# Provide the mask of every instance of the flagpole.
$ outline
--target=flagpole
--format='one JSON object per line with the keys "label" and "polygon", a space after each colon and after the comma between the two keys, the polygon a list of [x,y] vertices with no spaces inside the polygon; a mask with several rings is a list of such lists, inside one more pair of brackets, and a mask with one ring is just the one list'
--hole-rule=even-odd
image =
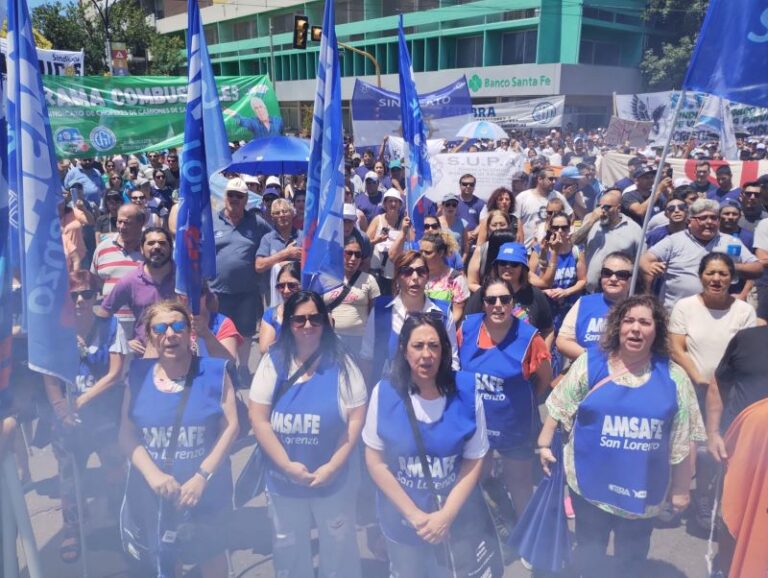
{"label": "flagpole", "polygon": [[[662,169],[667,157],[671,144],[675,130],[676,123],[686,95],[685,89],[682,89],[678,100],[675,107],[668,136],[659,161],[658,166],[651,191],[651,194],[644,218],[642,229],[640,247],[643,246],[652,213],[657,200],[654,198],[662,176]],[[637,254],[633,264],[633,268],[629,291],[629,295],[634,295],[639,274],[640,254]]]}
{"label": "flagpole", "polygon": [[15,461],[11,455],[6,455],[2,465],[2,485],[5,489],[4,494],[10,498],[8,501],[4,500],[4,507],[12,507],[12,514],[18,529],[18,534],[25,556],[29,578],[43,578],[43,574],[34,535],[21,484],[17,476]]}
{"label": "flagpole", "polygon": [[2,544],[3,574],[4,578],[18,578],[19,574],[16,539],[17,533],[17,528],[11,506],[11,500],[9,491],[1,476],[0,477],[0,513],[2,521]]}

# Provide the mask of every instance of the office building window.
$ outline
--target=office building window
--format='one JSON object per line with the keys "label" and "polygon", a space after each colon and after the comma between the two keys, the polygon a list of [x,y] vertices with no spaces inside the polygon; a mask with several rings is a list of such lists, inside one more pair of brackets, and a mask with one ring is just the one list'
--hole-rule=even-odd
{"label": "office building window", "polygon": [[388,0],[383,2],[382,11],[382,16],[395,16],[402,13],[404,14],[433,9],[440,7],[440,0]]}
{"label": "office building window", "polygon": [[233,23],[233,40],[245,40],[253,38],[256,36],[255,31],[255,21],[251,20],[246,21],[241,21]]}
{"label": "office building window", "polygon": [[208,26],[204,26],[204,33],[207,45],[214,45],[219,43],[219,38],[218,29],[217,25],[213,24]]}
{"label": "office building window", "polygon": [[589,64],[615,66],[619,66],[621,55],[621,46],[615,43],[586,40],[581,40],[580,47],[579,62],[582,64]]}
{"label": "office building window", "polygon": [[461,68],[469,68],[483,66],[483,37],[479,35],[469,37],[457,38],[455,46],[456,52],[456,67]]}
{"label": "office building window", "polygon": [[517,31],[503,34],[502,39],[502,47],[501,64],[505,65],[514,64],[536,63],[537,35],[537,29]]}

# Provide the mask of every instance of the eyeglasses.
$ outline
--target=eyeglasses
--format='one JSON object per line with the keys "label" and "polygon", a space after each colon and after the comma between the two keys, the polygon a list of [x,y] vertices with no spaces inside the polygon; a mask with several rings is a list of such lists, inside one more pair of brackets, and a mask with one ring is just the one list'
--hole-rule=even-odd
{"label": "eyeglasses", "polygon": [[227,198],[232,198],[243,199],[247,197],[247,195],[245,194],[232,191],[228,191],[226,195],[227,195]]}
{"label": "eyeglasses", "polygon": [[295,282],[280,282],[275,284],[276,290],[286,290],[297,291],[299,288],[299,283]]}
{"label": "eyeglasses", "polygon": [[708,221],[715,222],[719,221],[720,217],[716,215],[695,215],[697,216],[692,216],[691,218],[696,220],[701,223],[702,222],[706,222]]}
{"label": "eyeglasses", "polygon": [[570,230],[570,225],[561,225],[559,226],[555,225],[551,225],[549,230],[556,231],[566,231]]}
{"label": "eyeglasses", "polygon": [[475,187],[476,183],[474,182],[462,182],[460,183],[461,187]]}
{"label": "eyeglasses", "polygon": [[425,223],[424,225],[424,229],[427,230],[439,230],[441,227],[439,223]]}
{"label": "eyeglasses", "polygon": [[513,295],[500,295],[496,296],[483,296],[483,302],[489,306],[493,306],[499,303],[502,305],[509,305],[513,299]]}
{"label": "eyeglasses", "polygon": [[82,291],[76,291],[70,292],[70,296],[73,302],[77,302],[78,298],[81,297],[85,300],[89,300],[94,298],[97,293],[93,290],[84,290]]}
{"label": "eyeglasses", "polygon": [[162,335],[167,333],[168,327],[172,329],[174,333],[180,333],[187,328],[187,324],[185,320],[181,320],[170,323],[157,323],[150,326],[152,332],[158,335]]}
{"label": "eyeglasses", "polygon": [[743,195],[748,198],[759,198],[761,194],[761,192],[757,191],[742,191],[742,195]]}
{"label": "eyeglasses", "polygon": [[354,257],[358,259],[362,258],[362,251],[348,250],[344,250],[344,255],[347,257]]}
{"label": "eyeglasses", "polygon": [[449,202],[444,202],[443,205],[445,207],[451,208],[455,208],[458,206],[458,202],[456,201],[447,201]]}
{"label": "eyeglasses", "polygon": [[609,279],[614,276],[618,279],[622,281],[627,281],[632,277],[632,272],[628,270],[613,270],[609,268],[603,267],[600,271],[601,278]]}
{"label": "eyeglasses", "polygon": [[398,270],[398,274],[402,276],[409,277],[416,273],[420,277],[428,275],[428,268],[425,266],[421,266],[415,267],[405,266],[407,267],[402,267]]}
{"label": "eyeglasses", "polygon": [[145,200],[144,196],[131,196],[130,198],[132,202],[136,202],[137,201],[142,202]]}
{"label": "eyeglasses", "polygon": [[322,325],[323,321],[323,317],[319,312],[314,314],[306,315],[295,315],[291,316],[290,321],[294,327],[299,328],[306,326],[306,324],[308,321],[311,327],[318,327]]}
{"label": "eyeglasses", "polygon": [[666,212],[671,213],[676,211],[685,212],[687,209],[687,205],[684,203],[676,203],[672,204],[668,204],[666,208]]}

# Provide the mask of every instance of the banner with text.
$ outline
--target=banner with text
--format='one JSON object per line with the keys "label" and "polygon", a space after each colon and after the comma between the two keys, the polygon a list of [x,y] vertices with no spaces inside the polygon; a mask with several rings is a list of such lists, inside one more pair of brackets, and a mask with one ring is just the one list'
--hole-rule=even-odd
{"label": "banner with text", "polygon": [[[146,77],[138,76],[116,77],[78,77],[48,76],[43,79],[57,156],[61,158],[123,154],[152,149],[180,148],[183,143],[188,84],[186,77]],[[217,77],[216,82],[229,141],[251,140],[256,137],[282,132],[282,120],[277,99],[268,76]]]}
{"label": "banner with text", "polygon": [[473,113],[475,120],[485,120],[496,123],[504,128],[548,129],[562,126],[565,99],[564,95],[542,98],[473,106]]}
{"label": "banner with text", "polygon": [[[52,50],[36,48],[40,74],[45,75],[70,76],[82,76],[84,73],[84,51],[72,51]],[[7,43],[5,38],[0,38],[0,74],[6,76],[6,65]]]}
{"label": "banner with text", "polygon": [[640,148],[644,147],[648,141],[649,134],[653,127],[652,123],[647,121],[638,121],[623,119],[612,116],[608,127],[604,135],[605,144],[623,146],[626,144],[633,147]]}
{"label": "banner with text", "polygon": [[431,156],[432,186],[426,191],[426,196],[436,202],[440,202],[445,194],[449,192],[459,193],[459,180],[462,175],[470,173],[476,178],[475,194],[486,201],[495,189],[502,186],[511,188],[512,176],[523,169],[525,159],[523,154],[509,151],[493,151],[491,152],[463,153],[450,153]]}
{"label": "banner with text", "polygon": [[[351,103],[352,122],[355,146],[359,149],[368,148],[379,148],[385,136],[394,135],[403,136],[399,93],[384,90],[360,80],[356,80]],[[466,124],[472,121],[472,105],[466,78],[462,77],[455,82],[434,92],[419,95],[419,101],[428,139],[437,139],[456,140],[456,133]]]}

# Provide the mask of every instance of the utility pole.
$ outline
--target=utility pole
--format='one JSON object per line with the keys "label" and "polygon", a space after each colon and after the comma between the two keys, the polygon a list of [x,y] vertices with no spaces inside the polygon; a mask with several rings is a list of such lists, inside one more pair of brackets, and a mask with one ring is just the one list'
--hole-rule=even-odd
{"label": "utility pole", "polygon": [[111,37],[109,16],[110,12],[109,0],[103,0],[104,4],[104,10],[102,10],[97,0],[91,0],[99,15],[104,27],[105,37],[105,52],[107,67],[110,75],[113,75],[113,71],[111,47]]}

